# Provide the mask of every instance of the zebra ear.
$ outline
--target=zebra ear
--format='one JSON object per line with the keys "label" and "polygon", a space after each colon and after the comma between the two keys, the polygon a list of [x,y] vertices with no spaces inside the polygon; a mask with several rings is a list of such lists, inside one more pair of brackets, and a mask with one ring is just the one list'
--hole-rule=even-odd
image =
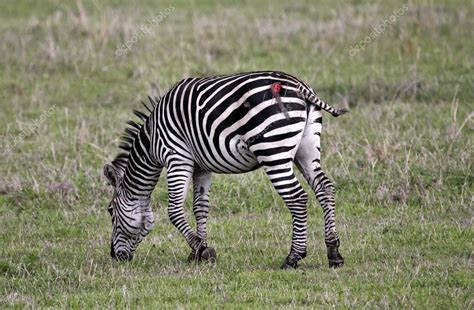
{"label": "zebra ear", "polygon": [[118,176],[116,168],[111,164],[105,164],[104,169],[104,174],[107,179],[112,186],[116,187],[116,186],[118,183]]}

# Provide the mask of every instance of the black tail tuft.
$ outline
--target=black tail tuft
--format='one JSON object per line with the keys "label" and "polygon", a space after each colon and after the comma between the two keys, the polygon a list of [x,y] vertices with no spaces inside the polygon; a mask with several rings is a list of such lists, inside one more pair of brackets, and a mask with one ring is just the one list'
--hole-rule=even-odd
{"label": "black tail tuft", "polygon": [[337,117],[341,115],[345,114],[349,112],[349,110],[343,108],[341,109],[335,109],[335,112],[333,114],[334,117]]}

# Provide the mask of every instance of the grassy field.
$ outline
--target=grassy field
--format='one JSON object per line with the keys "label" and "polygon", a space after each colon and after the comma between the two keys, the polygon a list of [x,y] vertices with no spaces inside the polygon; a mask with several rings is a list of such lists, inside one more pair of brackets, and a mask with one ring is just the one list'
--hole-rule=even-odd
{"label": "grassy field", "polygon": [[[0,307],[169,307],[174,308],[219,307],[259,307],[462,308],[474,307],[473,151],[474,71],[474,6],[472,1],[385,1],[373,5],[371,1],[303,1],[293,4],[283,1],[217,4],[202,1],[170,2],[142,1],[129,5],[116,1],[32,1],[0,1],[0,155]],[[328,269],[324,243],[322,212],[312,194],[309,209],[310,221],[308,254],[297,271],[283,271],[278,268],[289,250],[291,231],[291,215],[261,171],[238,176],[215,176],[211,191],[210,244],[217,249],[218,262],[215,266],[187,264],[188,246],[166,216],[167,192],[165,178],[161,179],[153,195],[156,222],[154,230],[140,246],[132,263],[114,263],[109,256],[111,224],[106,208],[112,194],[102,175],[102,166],[117,153],[118,138],[140,100],[156,90],[152,83],[164,90],[183,77],[266,69],[280,70],[296,75],[311,84],[323,99],[334,105],[348,107],[352,112],[336,120],[325,115],[323,130],[323,165],[337,187],[337,220],[345,266],[336,270]],[[374,32],[385,21],[383,32]],[[191,215],[191,201],[186,206]],[[130,49],[119,49],[125,43]]]}

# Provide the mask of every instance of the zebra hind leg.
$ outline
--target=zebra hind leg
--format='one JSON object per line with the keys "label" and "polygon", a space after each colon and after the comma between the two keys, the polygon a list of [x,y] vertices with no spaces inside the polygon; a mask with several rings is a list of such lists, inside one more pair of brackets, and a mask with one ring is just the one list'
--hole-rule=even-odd
{"label": "zebra hind leg", "polygon": [[335,189],[331,180],[327,177],[323,171],[320,168],[315,170],[312,180],[315,194],[323,210],[325,225],[325,244],[326,244],[329,267],[332,268],[342,267],[344,264],[344,259],[339,252],[340,241],[336,230],[335,213]]}
{"label": "zebra hind leg", "polygon": [[207,231],[206,226],[209,209],[209,192],[211,184],[211,179],[212,175],[210,172],[200,171],[195,171],[193,175],[194,194],[193,205],[193,212],[196,219],[197,233],[202,242],[202,247],[199,252],[193,249],[188,258],[188,262],[197,261],[207,261],[213,263],[215,262],[217,258],[216,251],[211,247],[207,247]]}
{"label": "zebra hind leg", "polygon": [[302,173],[308,183],[312,188],[323,210],[325,226],[325,241],[327,249],[329,264],[330,267],[339,267],[344,264],[344,260],[338,251],[340,243],[336,230],[335,213],[335,192],[334,185],[322,170],[320,162],[321,157],[320,146],[320,138],[322,122],[322,116],[320,111],[315,110],[315,107],[311,106],[305,131],[295,157],[295,162],[299,169]]}
{"label": "zebra hind leg", "polygon": [[325,226],[325,242],[327,250],[327,254],[329,263],[329,267],[334,268],[341,267],[344,263],[344,259],[339,252],[340,241],[336,230],[335,213],[335,191],[333,183],[325,174],[319,165],[319,161],[307,161],[300,159],[297,154],[297,164],[302,173],[309,184],[313,189],[318,200],[323,210]]}
{"label": "zebra hind leg", "polygon": [[292,240],[290,252],[281,267],[283,269],[297,268],[298,261],[302,259],[306,256],[307,248],[306,242],[307,240],[307,211],[306,207],[308,196],[302,187],[294,174],[292,160],[287,163],[275,166],[263,166],[273,185],[286,204],[290,211],[292,216],[292,224],[293,228],[292,233]]}

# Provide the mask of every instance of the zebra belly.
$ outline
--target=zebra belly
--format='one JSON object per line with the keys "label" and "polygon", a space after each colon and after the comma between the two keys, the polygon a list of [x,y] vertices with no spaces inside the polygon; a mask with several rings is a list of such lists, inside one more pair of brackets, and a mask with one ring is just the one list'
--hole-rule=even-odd
{"label": "zebra belly", "polygon": [[[258,168],[259,166],[256,156],[251,152],[243,136],[235,136],[225,143],[223,142],[213,146],[220,151],[214,154],[214,158],[212,161],[206,160],[206,154],[193,153],[197,164],[202,169],[210,172],[222,174],[238,174],[252,171]],[[208,143],[213,143],[210,139]]]}

